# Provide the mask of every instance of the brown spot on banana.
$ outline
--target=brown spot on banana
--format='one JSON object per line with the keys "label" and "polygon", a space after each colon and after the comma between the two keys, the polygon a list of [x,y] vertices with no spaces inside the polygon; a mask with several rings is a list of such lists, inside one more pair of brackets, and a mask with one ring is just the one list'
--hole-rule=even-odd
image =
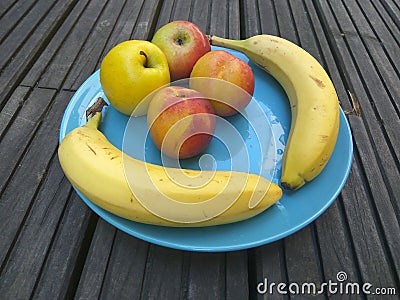
{"label": "brown spot on banana", "polygon": [[320,135],[321,141],[322,142],[326,142],[328,140],[329,136],[330,135]]}
{"label": "brown spot on banana", "polygon": [[97,155],[96,151],[88,144],[86,144],[89,149],[95,154],[93,155]]}
{"label": "brown spot on banana", "polygon": [[78,132],[77,130],[77,136],[78,134],[79,138],[84,139],[85,138],[89,138],[89,135],[88,135],[83,132],[79,130]]}
{"label": "brown spot on banana", "polygon": [[316,83],[319,88],[324,88],[326,87],[325,83],[321,80],[311,75],[308,76]]}

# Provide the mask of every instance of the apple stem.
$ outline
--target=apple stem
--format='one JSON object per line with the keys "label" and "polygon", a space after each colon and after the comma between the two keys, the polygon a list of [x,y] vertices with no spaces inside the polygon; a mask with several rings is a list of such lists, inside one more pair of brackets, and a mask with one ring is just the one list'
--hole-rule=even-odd
{"label": "apple stem", "polygon": [[144,51],[140,51],[140,53],[139,54],[144,56],[146,60],[145,59],[144,66],[145,67],[147,67],[147,60],[148,58],[145,52]]}
{"label": "apple stem", "polygon": [[206,35],[207,38],[211,46],[212,42],[212,37],[214,36],[210,35]]}

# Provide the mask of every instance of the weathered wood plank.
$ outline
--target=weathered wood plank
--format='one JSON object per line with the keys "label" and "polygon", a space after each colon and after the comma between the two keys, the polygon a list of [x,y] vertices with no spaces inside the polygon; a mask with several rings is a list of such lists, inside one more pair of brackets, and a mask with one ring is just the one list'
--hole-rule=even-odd
{"label": "weathered wood plank", "polygon": [[211,3],[210,26],[209,33],[228,38],[237,39],[240,37],[240,25],[239,21],[240,17],[239,12],[239,1],[215,1]]}
{"label": "weathered wood plank", "polygon": [[[57,130],[66,104],[65,98],[69,98],[71,94],[65,93],[56,98],[58,105],[53,105],[44,119],[36,133],[35,137],[25,153],[22,159],[16,167],[16,170],[0,197],[0,218],[2,221],[0,227],[2,234],[2,238],[0,242],[0,263],[4,262],[8,253],[12,246],[13,242],[17,237],[21,226],[24,222],[33,200],[41,183],[47,171],[49,163],[53,155],[58,144]],[[37,93],[44,93],[40,96],[47,99],[52,99],[54,95],[54,91],[50,90],[37,91]]]}
{"label": "weathered wood plank", "polygon": [[[307,226],[301,230],[289,236],[284,240],[286,265],[288,282],[295,282],[300,285],[310,283],[315,284],[318,291],[320,287],[320,284],[324,281],[323,278],[321,266],[321,258],[320,258],[314,232],[314,223],[309,226]],[[296,299],[314,299],[316,295],[316,290],[311,289],[302,294],[295,293],[291,298]]]}
{"label": "weathered wood plank", "polygon": [[36,86],[41,76],[45,71],[50,62],[64,42],[67,38],[68,35],[77,22],[79,18],[88,4],[89,0],[81,0],[77,2],[77,3],[66,16],[62,23],[57,30],[52,36],[45,48],[44,48],[27,73],[21,83],[22,85],[31,86]]}
{"label": "weathered wood plank", "polygon": [[[373,90],[369,87],[375,86],[374,92],[379,87],[380,83],[373,68],[367,70],[365,67],[372,63],[366,57],[362,61],[357,57],[363,57],[362,51],[366,52],[360,43],[354,42],[355,36],[350,38],[346,38],[351,51],[357,51],[358,55],[353,60],[348,48],[342,39],[334,36],[336,42],[335,46],[343,59],[346,59],[346,75],[351,83],[360,101],[362,112],[364,116],[362,121],[355,119],[351,122],[356,145],[359,152],[366,178],[371,196],[368,197],[372,207],[375,207],[375,213],[369,217],[373,220],[377,215],[379,222],[378,226],[382,226],[384,237],[391,241],[398,240],[392,237],[399,231],[399,224],[397,216],[398,210],[398,203],[394,201],[394,190],[398,190],[398,184],[394,183],[400,175],[396,162],[387,144],[386,133],[382,132],[381,122],[377,118],[374,109],[369,100],[370,99],[368,90]],[[330,9],[324,2],[320,2],[321,8],[324,12],[326,18],[332,18]],[[391,254],[397,256],[396,247],[392,247],[392,243],[390,244]],[[356,75],[359,69],[364,69],[362,79]],[[380,99],[379,102],[384,103],[383,98],[385,98],[389,101],[387,97],[379,98],[372,97],[375,99]],[[343,17],[344,12],[340,6],[335,9],[339,10]],[[326,23],[330,26],[334,26],[335,21]],[[368,88],[364,83],[364,81],[370,80]],[[396,128],[396,121],[393,119],[392,127]],[[340,13],[336,10],[336,14]]]}
{"label": "weathered wood plank", "polygon": [[74,297],[76,299],[88,300],[93,299],[99,299],[102,290],[103,282],[107,269],[116,233],[116,228],[100,218],[99,218],[88,252],[76,291]]}
{"label": "weathered wood plank", "polygon": [[[243,39],[262,33],[259,14],[259,8],[257,0],[249,0],[242,3],[241,8],[241,39]],[[272,3],[266,0],[262,6]]]}
{"label": "weathered wood plank", "polygon": [[286,39],[295,43],[298,41],[297,32],[296,28],[294,26],[294,22],[291,9],[290,10],[290,5],[288,1],[275,1],[275,7],[277,18],[278,24],[278,28],[279,36],[280,36]]}
{"label": "weathered wood plank", "polygon": [[195,299],[225,299],[226,288],[225,271],[226,273],[225,253],[202,253],[190,252],[189,267],[187,286],[187,294],[184,298]]}
{"label": "weathered wood plank", "polygon": [[157,19],[157,23],[155,29],[156,30],[158,29],[169,22],[172,21],[172,14],[174,7],[174,0],[165,0],[167,1],[163,1],[161,8],[160,13]]}
{"label": "weathered wood plank", "polygon": [[[321,18],[318,13],[316,9],[312,0],[305,0],[304,2],[307,9],[307,13],[310,19],[310,22],[312,27],[304,30],[308,30],[313,29],[321,55],[321,62],[325,69],[329,75],[335,87],[339,100],[341,106],[344,111],[349,111],[353,108],[350,99],[348,91],[349,90],[348,83],[342,76],[341,70],[345,67],[340,57],[334,57],[329,42],[328,38],[325,32],[325,28],[321,22]],[[302,40],[303,32],[299,32],[300,39]]]}
{"label": "weathered wood plank", "polygon": [[142,299],[180,299],[183,291],[183,283],[185,274],[184,271],[184,252],[182,251],[165,248],[151,244],[149,248],[149,251],[147,259],[141,296]]}
{"label": "weathered wood plank", "polygon": [[[383,233],[390,242],[389,245],[393,255],[396,257],[394,266],[399,270],[399,252],[395,249],[398,249],[398,239],[394,238],[397,234],[399,229],[398,219],[399,205],[398,199],[393,192],[398,190],[398,185],[390,185],[388,192],[384,187],[386,181],[395,183],[400,177],[399,172],[395,165],[390,164],[386,170],[389,175],[382,180],[376,172],[376,171],[380,166],[374,162],[375,153],[369,149],[365,149],[359,152],[361,161],[368,161],[372,163],[366,168],[366,163],[363,163],[363,171],[367,177],[371,176],[376,176],[372,183],[368,178],[368,188],[372,197],[371,204],[374,209],[380,223],[383,228]],[[354,130],[354,135],[358,137],[361,140],[366,140],[370,137],[367,132],[363,131]],[[371,165],[377,169],[374,170],[370,170]]]}
{"label": "weathered wood plank", "polygon": [[32,33],[36,26],[51,7],[53,3],[43,0],[41,0],[36,2],[34,6],[29,10],[27,15],[25,15],[21,22],[18,23],[14,28],[13,32],[8,35],[0,45],[0,53],[3,53],[0,57],[0,69],[3,69],[15,54],[15,53],[28,38]]}
{"label": "weathered wood plank", "polygon": [[139,298],[142,291],[142,288],[144,275],[148,253],[148,243],[132,237],[120,231],[117,231],[112,252],[109,258],[109,265],[106,272],[100,297],[106,299],[118,299]]}
{"label": "weathered wood plank", "polygon": [[63,42],[56,54],[52,59],[44,74],[43,74],[38,83],[39,87],[53,88],[60,89],[64,81],[67,74],[77,58],[90,33],[93,29],[104,7],[108,2],[104,0],[92,0],[85,8],[85,9],[67,37]]}
{"label": "weathered wood plank", "polygon": [[1,145],[1,140],[3,136],[17,114],[17,111],[21,109],[22,105],[26,99],[29,94],[30,88],[28,87],[17,87],[14,91],[2,110],[0,112],[0,143]]}
{"label": "weathered wood plank", "polygon": [[296,40],[297,44],[307,51],[309,53],[322,65],[324,65],[324,59],[319,47],[319,42],[313,31],[313,26],[314,26],[309,18],[309,13],[306,6],[302,2],[298,1],[291,2],[291,13],[296,30],[292,30],[298,32],[298,40]]}
{"label": "weathered wood plank", "polygon": [[225,260],[226,260],[226,269],[225,273],[226,279],[226,299],[247,299],[249,296],[249,281],[248,258],[248,252],[246,249],[241,251],[227,252]]}
{"label": "weathered wood plank", "polygon": [[79,279],[82,261],[86,255],[91,235],[94,228],[94,222],[97,218],[93,214],[93,213],[74,192],[68,199],[66,194],[63,201],[68,202],[60,222],[52,244],[45,261],[39,278],[36,283],[35,289],[32,295],[32,299],[67,299],[72,297],[76,289],[75,285]]}
{"label": "weathered wood plank", "polygon": [[399,29],[400,29],[400,7],[398,3],[396,3],[396,0],[381,0],[382,4],[386,9],[387,10],[389,15],[391,16],[393,20],[396,24]]}
{"label": "weathered wood plank", "polygon": [[240,25],[241,27],[240,20],[240,1],[228,1],[227,4],[227,11],[228,9],[227,16],[228,27],[227,32],[227,37],[231,39],[240,39]]}
{"label": "weathered wood plank", "polygon": [[[341,203],[342,199],[340,198],[335,201],[330,208],[315,221],[317,237],[317,244],[319,248],[323,273],[324,282],[338,282],[337,277],[340,272],[345,272],[348,278],[349,282],[361,282],[361,278],[359,274],[358,262],[355,256],[347,221],[344,215],[344,211]],[[332,299],[341,299],[352,298],[342,294],[333,294],[329,293],[329,290],[325,289],[325,293]]]}
{"label": "weathered wood plank", "polygon": [[[397,27],[396,25],[390,17],[381,2],[377,1],[365,2],[367,1],[360,1],[359,6],[370,25],[369,26],[374,33],[377,38],[381,41],[383,47],[387,51],[388,55],[393,62],[394,67],[397,67],[397,70],[400,71],[399,67],[400,63],[399,64],[400,59],[398,55],[397,55],[400,43],[400,27]],[[356,19],[354,21],[356,25],[360,21]]]}
{"label": "weathered wood plank", "polygon": [[395,286],[395,282],[388,257],[386,251],[386,246],[383,241],[374,217],[370,202],[370,196],[364,184],[365,180],[360,173],[358,165],[354,163],[352,173],[350,173],[347,185],[353,187],[342,190],[343,199],[348,201],[343,201],[343,203],[350,230],[352,242],[353,243],[360,271],[360,275],[362,282],[368,282],[376,286]]}
{"label": "weathered wood plank", "polygon": [[36,130],[52,100],[56,92],[54,90],[34,89],[27,99],[23,104],[21,108],[17,113],[8,128],[0,142],[0,157],[2,157],[3,161],[0,165],[0,172],[2,175],[0,178],[0,191],[4,189],[5,185],[10,177],[29,143],[35,136]]}
{"label": "weathered wood plank", "polygon": [[[353,21],[354,25],[359,33],[360,38],[368,54],[385,89],[389,101],[385,104],[385,108],[393,110],[395,114],[391,115],[386,118],[387,110],[381,112],[381,116],[383,114],[382,118],[383,124],[392,127],[393,123],[392,116],[396,116],[397,111],[397,120],[395,120],[398,133],[400,126],[400,122],[399,118],[400,112],[400,92],[398,88],[400,85],[399,69],[400,63],[400,41],[396,41],[383,23],[373,6],[364,0],[359,7],[353,2],[346,3],[346,8]],[[400,149],[396,141],[394,147],[397,155],[397,159],[400,159],[399,155]],[[400,40],[400,33],[397,29],[397,35]],[[397,138],[398,136],[390,137],[389,138]],[[389,105],[390,101],[393,106]]]}
{"label": "weathered wood plank", "polygon": [[141,9],[138,19],[137,23],[135,25],[131,38],[134,39],[151,40],[156,24],[156,19],[158,15],[162,5],[162,1],[158,0],[149,0],[144,3]]}
{"label": "weathered wood plank", "polygon": [[173,8],[171,16],[171,21],[174,20],[187,20],[190,18],[191,10],[193,6],[193,0],[175,0],[173,4]]}
{"label": "weathered wood plank", "polygon": [[123,9],[122,9],[121,13],[117,19],[110,37],[108,38],[106,46],[102,53],[101,58],[97,65],[96,70],[100,67],[101,60],[108,52],[112,48],[119,43],[126,40],[130,39],[134,30],[135,25],[139,17],[139,13],[141,12],[141,7],[143,6],[144,0],[139,0],[141,1],[126,2]]}
{"label": "weathered wood plank", "polygon": [[[348,49],[347,49],[343,34],[338,27],[332,14],[328,12],[324,14],[324,10],[329,11],[329,7],[324,4],[324,6],[318,9],[322,11],[323,17],[323,21],[328,30],[332,33],[330,37],[331,41],[330,45],[335,54],[335,59],[341,59],[340,64],[343,74],[343,81],[347,83],[352,90],[353,93],[355,89],[353,85],[357,85],[362,96],[356,94],[354,95],[359,99],[366,102],[362,110],[362,114],[368,116],[365,123],[368,125],[368,121],[370,121],[374,124],[376,124],[376,118],[371,106],[368,105],[368,95],[363,88],[362,82],[358,80],[357,68]],[[386,147],[385,139],[379,134],[379,130],[375,129],[373,132],[373,138],[379,137],[380,141],[375,144]],[[370,145],[370,142],[365,142],[363,148],[366,145]],[[375,128],[380,128],[379,124],[376,125]],[[374,128],[374,126],[370,127]]]}
{"label": "weathered wood plank", "polygon": [[[383,117],[378,117],[380,122],[384,128],[391,127],[398,132],[400,129],[400,119],[399,115],[400,109],[400,92],[398,88],[400,85],[400,79],[396,66],[400,65],[399,45],[391,35],[377,14],[374,8],[366,2],[360,3],[360,8],[351,3],[347,3],[347,9],[353,20],[354,24],[359,32],[360,37],[376,69],[377,74],[381,79],[382,83],[385,87],[385,93],[387,93],[388,100],[384,106],[390,108],[393,112],[397,113],[397,120],[396,115],[386,116],[387,111],[382,112]],[[382,159],[383,169],[395,174],[400,175],[396,169],[396,167],[391,160]],[[392,194],[395,195],[400,194],[400,187],[396,182],[397,178],[391,176],[387,179],[389,182],[389,189],[393,189]],[[388,137],[394,147],[394,152],[399,160],[399,144],[395,137],[389,135]],[[400,202],[396,203],[397,212],[399,213]],[[364,17],[364,13],[372,23],[370,28],[369,22]],[[378,100],[373,101],[380,103],[382,99],[373,97]],[[396,53],[390,50],[396,48]],[[393,106],[389,105],[390,99]],[[398,35],[400,39],[400,31]]]}
{"label": "weathered wood plank", "polygon": [[81,49],[77,58],[71,66],[64,83],[62,85],[62,89],[73,90],[77,90],[82,83],[95,71],[95,67],[98,63],[99,58],[111,33],[114,26],[113,18],[121,13],[125,0],[118,0],[107,3],[102,13],[98,19],[93,29],[88,34],[87,40]]}
{"label": "weathered wood plank", "polygon": [[271,284],[287,283],[287,273],[285,260],[284,241],[280,240],[270,244],[252,249],[249,252],[249,294],[251,299],[275,299],[287,299],[286,295],[279,294],[276,289],[276,286],[270,289]]}
{"label": "weathered wood plank", "polygon": [[264,1],[263,4],[258,7],[259,11],[260,19],[260,23],[261,33],[275,35],[279,35],[278,28],[278,23],[274,3],[270,0],[268,1]]}
{"label": "weathered wood plank", "polygon": [[[10,95],[33,65],[37,57],[45,47],[52,36],[54,31],[58,28],[63,21],[65,16],[74,5],[77,0],[62,1],[54,2],[48,11],[39,11],[45,4],[38,2],[28,14],[15,28],[12,33],[0,44],[1,52],[5,54],[1,56],[5,65],[1,67],[0,86],[0,109],[4,104]],[[29,86],[33,87],[36,82]],[[42,16],[46,13],[46,17]],[[8,41],[9,38],[13,41]],[[43,2],[50,3],[48,1]]]}
{"label": "weathered wood plank", "polygon": [[[135,1],[132,3],[129,2],[125,3],[124,7],[119,16],[115,21],[113,31],[111,35],[107,41],[107,44],[105,48],[101,57],[104,57],[111,49],[113,47],[119,43],[126,40],[132,38],[132,34],[138,19],[141,12],[141,7],[143,6],[144,0],[139,1]],[[98,63],[97,68],[101,67]]]}
{"label": "weathered wood plank", "polygon": [[0,2],[0,17],[2,17],[7,11],[13,7],[18,0],[4,0]]}
{"label": "weathered wood plank", "polygon": [[101,58],[96,67],[96,69],[100,68],[100,64],[102,59],[114,46],[123,41],[130,39],[134,30],[135,24],[136,24],[144,2],[143,0],[132,2],[126,2],[119,16],[114,25],[113,31],[108,39],[105,47],[101,55]]}
{"label": "weathered wood plank", "polygon": [[211,1],[205,1],[195,0],[193,4],[193,7],[191,11],[191,16],[190,21],[197,25],[205,34],[211,34],[209,26],[210,22]]}
{"label": "weathered wood plank", "polygon": [[50,167],[38,194],[35,198],[23,227],[9,255],[2,272],[0,284],[0,292],[4,299],[28,299],[33,291],[36,281],[40,274],[41,269],[51,245],[53,237],[66,203],[66,196],[70,193],[71,185],[65,177],[59,165],[57,157],[53,157]]}
{"label": "weathered wood plank", "polygon": [[[374,103],[373,115],[369,116],[370,119],[374,114],[374,120],[383,121],[383,129],[388,136],[393,147],[393,150],[397,157],[397,160],[400,160],[400,119],[395,110],[387,93],[384,85],[368,53],[368,51],[353,25],[350,18],[343,5],[332,5],[335,3],[332,3],[331,8],[342,28],[346,28],[344,35],[349,48],[351,52],[356,51],[358,55],[353,55],[355,64],[357,65],[359,77],[364,85],[364,89],[367,94],[367,97],[359,99],[362,108],[371,101]],[[366,99],[370,100],[366,103]],[[353,54],[349,53],[350,57]]]}
{"label": "weathered wood plank", "polygon": [[[3,16],[1,12],[2,10],[0,7],[0,43],[10,32],[32,7],[36,1],[30,0],[24,0],[22,1],[18,1],[13,5],[8,8],[4,13]],[[2,5],[4,5],[3,2],[5,1],[1,1]]]}

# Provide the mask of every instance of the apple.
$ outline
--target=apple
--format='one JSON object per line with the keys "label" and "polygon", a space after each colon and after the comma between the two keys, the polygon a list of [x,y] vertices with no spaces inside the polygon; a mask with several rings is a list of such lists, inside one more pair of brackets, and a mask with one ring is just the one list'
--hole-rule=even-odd
{"label": "apple", "polygon": [[196,63],[190,75],[190,87],[198,91],[211,100],[212,104],[217,115],[222,116],[231,116],[243,110],[251,100],[254,92],[255,81],[253,72],[250,66],[243,60],[224,50],[214,50],[202,56]]}
{"label": "apple", "polygon": [[[122,113],[130,116],[141,101],[149,94],[158,88],[170,82],[170,77],[167,59],[162,51],[154,44],[150,42],[142,40],[129,40],[121,43],[112,48],[106,55],[102,61],[100,68],[100,83],[106,97],[112,106]],[[142,105],[142,111],[135,111],[135,115],[145,115],[147,106]]]}
{"label": "apple", "polygon": [[193,157],[202,152],[209,144],[215,131],[216,119],[213,108],[209,100],[197,91],[187,88],[179,86],[169,86],[162,88],[154,93],[151,97],[148,109],[147,120],[150,136],[157,147],[164,154],[172,158],[179,159],[183,159]]}
{"label": "apple", "polygon": [[192,22],[182,20],[178,20],[169,23],[157,30],[152,39],[151,42],[158,46],[165,54],[167,58],[171,76],[171,81],[185,78],[189,78],[191,72],[194,65],[200,57],[211,50],[209,41],[206,35]]}

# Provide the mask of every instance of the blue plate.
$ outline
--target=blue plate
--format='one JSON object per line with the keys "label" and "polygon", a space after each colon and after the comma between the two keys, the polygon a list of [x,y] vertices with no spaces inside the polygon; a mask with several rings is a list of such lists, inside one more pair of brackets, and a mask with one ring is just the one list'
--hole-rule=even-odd
{"label": "blue plate", "polygon": [[[74,187],[76,191],[85,203],[101,217],[124,232],[149,242],[168,247],[185,250],[198,251],[231,251],[254,247],[269,243],[285,237],[299,230],[314,220],[326,210],[336,198],[343,187],[345,183],[351,168],[353,147],[350,127],[342,110],[340,110],[340,128],[337,142],[333,153],[327,165],[318,177],[295,192],[285,191],[281,200],[264,212],[248,220],[225,225],[195,228],[176,228],[148,225],[135,222],[121,218],[99,207],[93,203]],[[236,51],[223,49],[229,52],[249,63],[253,70],[256,82],[253,101],[257,101],[267,117],[275,139],[276,153],[275,160],[276,171],[271,180],[279,183],[282,153],[289,133],[291,119],[289,102],[285,93],[277,81],[271,76],[248,61],[247,57]],[[86,123],[84,111],[100,97],[105,98],[99,80],[99,70],[85,81],[72,98],[65,112],[60,129],[60,141],[73,129]],[[127,116],[121,114],[109,106],[105,111],[100,129],[114,145],[122,149],[124,132],[129,120]],[[236,127],[247,145],[251,145],[252,136],[246,126],[240,126],[240,117],[235,117],[228,120],[239,126]],[[146,144],[146,160],[152,160],[160,155],[155,146]],[[209,148],[217,164],[217,168],[224,163],[213,149],[213,140]],[[251,164],[256,166],[262,163],[257,155],[250,154]],[[192,162],[188,161],[184,167],[191,167]],[[218,149],[218,145],[214,144],[214,149]]]}

